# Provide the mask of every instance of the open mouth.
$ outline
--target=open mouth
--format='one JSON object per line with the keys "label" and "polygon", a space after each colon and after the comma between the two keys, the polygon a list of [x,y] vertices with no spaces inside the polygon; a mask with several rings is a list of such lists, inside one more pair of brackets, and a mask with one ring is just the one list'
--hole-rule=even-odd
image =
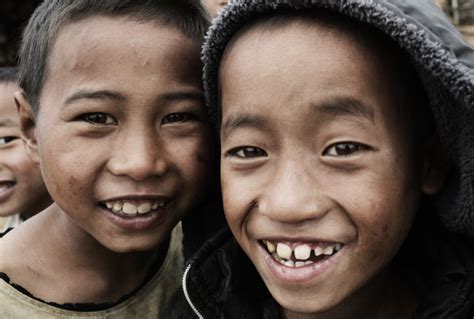
{"label": "open mouth", "polygon": [[343,244],[334,242],[334,243],[325,242],[303,243],[278,242],[276,241],[262,240],[260,243],[263,248],[271,255],[274,260],[285,266],[293,268],[298,268],[315,264],[332,257],[338,253],[343,248]]}
{"label": "open mouth", "polygon": [[140,200],[118,200],[102,202],[100,204],[101,207],[116,215],[126,218],[135,218],[145,216],[161,210],[169,204],[169,200],[163,199],[142,199]]}
{"label": "open mouth", "polygon": [[15,186],[16,183],[12,181],[3,181],[5,182],[0,182],[0,193],[2,193],[6,191]]}

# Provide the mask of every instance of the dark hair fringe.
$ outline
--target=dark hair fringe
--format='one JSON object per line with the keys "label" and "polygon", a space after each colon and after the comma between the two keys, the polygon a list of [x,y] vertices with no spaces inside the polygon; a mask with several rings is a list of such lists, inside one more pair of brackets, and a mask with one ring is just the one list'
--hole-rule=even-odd
{"label": "dark hair fringe", "polygon": [[96,15],[100,15],[116,17],[126,17],[141,22],[148,22],[155,21],[163,25],[175,27],[189,37],[198,41],[202,41],[209,24],[206,12],[198,0],[45,0],[35,11],[31,17],[24,31],[19,53],[19,85],[24,90],[35,113],[39,107],[39,99],[43,85],[47,77],[50,51],[57,36],[63,26]]}

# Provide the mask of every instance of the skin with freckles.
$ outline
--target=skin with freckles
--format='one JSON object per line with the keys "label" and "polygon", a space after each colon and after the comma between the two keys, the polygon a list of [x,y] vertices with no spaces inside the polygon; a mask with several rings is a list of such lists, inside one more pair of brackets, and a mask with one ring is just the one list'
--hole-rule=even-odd
{"label": "skin with freckles", "polygon": [[0,197],[0,217],[5,217],[20,213],[24,218],[28,218],[47,207],[52,202],[47,191],[42,178],[39,166],[31,160],[26,153],[25,148],[20,138],[20,132],[19,121],[13,94],[20,89],[15,83],[3,82],[0,85]]}
{"label": "skin with freckles", "polygon": [[[34,255],[13,257],[8,263],[0,261],[0,270],[8,273],[13,282],[20,284],[37,297],[59,303],[106,302],[114,301],[134,289],[142,282],[157,254],[166,250],[171,231],[184,216],[202,203],[206,194],[212,162],[211,158],[210,131],[203,102],[199,53],[200,43],[176,29],[153,22],[137,22],[125,17],[94,16],[65,25],[60,31],[51,49],[46,80],[41,92],[38,115],[33,113],[26,97],[20,93],[16,95],[23,132],[29,153],[41,166],[46,184],[55,203],[37,218],[2,239],[0,254],[14,254],[13,248],[24,242],[33,242]],[[137,206],[145,200],[165,203],[156,211],[136,218],[115,213],[105,205],[113,201],[127,202]]]}
{"label": "skin with freckles", "polygon": [[[302,18],[281,26],[261,29],[258,23],[238,35],[225,51],[220,70],[222,119],[221,136],[221,178],[225,215],[235,238],[254,264],[272,295],[280,305],[286,318],[410,318],[417,304],[412,290],[392,274],[390,263],[407,235],[413,222],[421,193],[436,192],[420,168],[426,164],[410,137],[410,131],[397,109],[398,99],[393,78],[386,74],[393,67],[355,39],[342,27],[332,27]],[[265,241],[295,243],[341,243],[343,248],[320,266],[311,265],[300,269],[287,267],[275,262],[261,242]]]}

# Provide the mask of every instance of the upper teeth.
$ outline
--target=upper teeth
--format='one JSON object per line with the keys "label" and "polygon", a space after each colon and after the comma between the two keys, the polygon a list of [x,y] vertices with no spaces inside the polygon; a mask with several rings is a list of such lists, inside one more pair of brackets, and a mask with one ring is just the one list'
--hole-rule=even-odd
{"label": "upper teeth", "polygon": [[304,262],[309,260],[313,251],[315,257],[323,255],[329,256],[332,255],[342,249],[342,244],[338,243],[327,245],[318,245],[313,248],[308,244],[299,244],[292,247],[288,244],[280,242],[276,243],[276,249],[274,243],[264,240],[264,243],[268,251],[278,260],[283,262],[283,264],[288,265],[290,260],[293,255],[295,260],[293,264],[297,267],[305,265]]}
{"label": "upper teeth", "polygon": [[150,212],[150,211],[164,206],[165,202],[160,200],[161,201],[142,201],[138,205],[130,202],[124,201],[113,201],[105,202],[106,207],[116,213],[121,213],[126,215],[130,215],[145,214]]}
{"label": "upper teeth", "polygon": [[283,259],[288,259],[290,258],[292,254],[292,250],[290,246],[287,245],[282,243],[278,243],[276,249],[277,255]]}

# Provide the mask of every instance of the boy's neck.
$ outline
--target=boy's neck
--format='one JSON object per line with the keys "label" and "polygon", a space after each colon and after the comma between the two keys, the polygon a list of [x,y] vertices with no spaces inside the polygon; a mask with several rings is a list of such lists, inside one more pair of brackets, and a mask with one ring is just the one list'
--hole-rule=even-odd
{"label": "boy's neck", "polygon": [[305,314],[295,313],[287,310],[283,310],[283,318],[288,319],[343,319],[354,318],[377,319],[408,319],[412,317],[416,309],[416,296],[413,289],[402,282],[403,281],[387,269],[380,274],[375,278],[366,286],[362,288],[355,294],[349,297],[336,307],[326,312],[319,314]]}
{"label": "boy's neck", "polygon": [[103,246],[66,216],[55,203],[47,209],[24,225],[22,241],[35,247],[29,247],[34,254],[25,255],[26,260],[19,264],[28,265],[32,274],[21,273],[18,282],[14,276],[10,276],[12,281],[24,287],[36,297],[45,300],[49,300],[59,304],[68,303],[98,303],[113,302],[134,290],[145,280],[152,268],[158,268],[166,255],[169,242],[164,243],[159,249],[145,252],[123,253],[116,253]]}

